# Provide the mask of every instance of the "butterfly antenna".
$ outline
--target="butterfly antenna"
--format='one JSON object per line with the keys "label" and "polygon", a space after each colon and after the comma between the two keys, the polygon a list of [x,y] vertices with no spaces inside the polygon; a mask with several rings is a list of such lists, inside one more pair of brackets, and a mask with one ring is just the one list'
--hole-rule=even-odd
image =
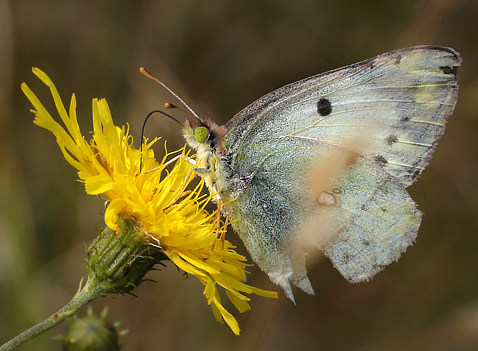
{"label": "butterfly antenna", "polygon": [[[140,151],[142,155],[142,150],[144,134],[146,124],[149,119],[154,113],[158,113],[162,114],[167,117],[173,120],[181,126],[182,126],[181,122],[172,116],[160,110],[153,110],[155,111],[151,111],[144,120],[141,132],[141,139]],[[140,173],[142,169],[142,159],[141,157],[140,164]]]}
{"label": "butterfly antenna", "polygon": [[180,111],[186,114],[195,118],[197,118],[196,116],[192,114],[189,110],[185,110],[169,102],[166,102],[164,105],[165,108],[170,109],[175,109]]}
{"label": "butterfly antenna", "polygon": [[[155,77],[150,73],[143,67],[140,67],[140,72],[145,76],[153,80],[162,86],[171,93],[174,97],[180,101],[182,105],[184,105],[187,110],[191,113],[193,117],[200,121],[203,121],[199,117],[194,111],[194,110],[187,105],[183,99],[182,99],[173,91],[165,84]],[[175,107],[175,106],[171,104],[172,106],[170,107]]]}

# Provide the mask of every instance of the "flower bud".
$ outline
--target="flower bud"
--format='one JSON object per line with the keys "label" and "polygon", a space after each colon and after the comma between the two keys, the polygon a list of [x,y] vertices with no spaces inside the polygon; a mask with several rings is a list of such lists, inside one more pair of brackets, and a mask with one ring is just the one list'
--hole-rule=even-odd
{"label": "flower bud", "polygon": [[86,317],[77,318],[76,316],[68,320],[69,327],[66,335],[62,336],[61,339],[64,351],[116,351],[120,349],[119,343],[118,343],[120,334],[117,330],[119,323],[111,324],[106,319],[106,308],[102,313],[101,317],[95,316],[90,308]]}

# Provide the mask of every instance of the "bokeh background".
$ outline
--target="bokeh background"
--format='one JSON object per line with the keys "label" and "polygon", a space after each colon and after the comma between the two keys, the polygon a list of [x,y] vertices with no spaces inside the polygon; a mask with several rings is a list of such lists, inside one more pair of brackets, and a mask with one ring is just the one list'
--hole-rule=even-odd
{"label": "bokeh background", "polygon": [[[463,64],[459,71],[460,92],[457,107],[430,165],[410,191],[425,215],[416,244],[369,283],[349,284],[326,259],[308,267],[316,297],[296,291],[297,306],[288,301],[281,292],[278,301],[252,296],[252,311],[237,316],[243,333],[236,337],[227,327],[216,322],[202,294],[202,287],[193,276],[187,279],[172,264],[146,276],[157,281],[145,283],[135,290],[136,295],[101,298],[92,304],[97,313],[107,304],[111,321],[122,320],[122,328],[131,331],[124,338],[124,350],[463,350],[478,350],[478,0],[361,1],[351,0],[244,0],[240,1],[148,0],[129,1],[95,0],[0,0],[0,344],[49,315],[70,300],[86,270],[83,244],[92,240],[103,225],[103,202],[85,193],[72,168],[65,162],[51,134],[33,124],[30,104],[20,91],[20,83],[25,81],[52,111],[53,107],[48,91],[31,72],[31,66],[38,66],[52,77],[65,101],[77,93],[79,121],[85,134],[91,129],[91,98],[106,97],[117,124],[128,123],[138,142],[142,123],[147,113],[173,98],[137,71],[143,65],[175,90],[201,115],[223,124],[239,110],[267,92],[298,79],[353,63],[394,49],[421,44],[434,44],[452,47],[462,54]],[[180,128],[173,122],[158,117],[148,124],[147,136],[163,136],[172,150],[183,145]],[[23,350],[61,350],[60,343],[49,338],[65,329],[62,325],[19,348]],[[257,268],[251,267],[250,283],[266,289],[276,289]],[[227,238],[237,243],[239,252],[247,253],[232,233]]]}

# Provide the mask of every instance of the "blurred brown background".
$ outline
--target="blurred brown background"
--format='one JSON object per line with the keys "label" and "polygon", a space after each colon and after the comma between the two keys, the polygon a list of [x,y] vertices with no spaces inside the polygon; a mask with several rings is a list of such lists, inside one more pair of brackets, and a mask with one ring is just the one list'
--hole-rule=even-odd
{"label": "blurred brown background", "polygon": [[[296,290],[296,307],[280,293],[279,301],[252,296],[252,311],[238,316],[242,332],[239,337],[215,321],[202,293],[202,287],[193,276],[187,279],[172,266],[147,275],[158,283],[145,283],[134,292],[139,297],[125,296],[106,297],[92,303],[97,313],[108,304],[110,321],[122,320],[122,329],[129,329],[124,350],[478,350],[478,108],[478,0],[373,1],[335,0],[278,1],[274,0],[211,1],[175,0],[106,1],[0,0],[0,344],[51,314],[70,299],[85,271],[83,243],[92,240],[103,223],[103,202],[85,194],[74,170],[65,162],[51,134],[32,124],[31,106],[19,89],[24,80],[49,108],[53,107],[48,91],[30,71],[36,65],[51,76],[67,104],[72,93],[77,93],[79,121],[85,135],[91,130],[91,98],[106,97],[117,124],[129,123],[137,143],[142,122],[147,113],[168,101],[175,102],[164,90],[138,73],[139,66],[145,66],[177,92],[202,116],[224,123],[240,109],[267,92],[298,79],[352,63],[398,48],[421,44],[434,44],[452,47],[462,54],[463,65],[459,71],[460,90],[457,108],[427,170],[410,191],[425,215],[417,241],[400,259],[368,283],[351,284],[344,280],[326,259],[309,267],[309,275],[318,295],[313,297]],[[177,124],[158,117],[148,125],[148,137],[159,135],[168,140],[170,150],[184,144]],[[61,350],[60,343],[48,339],[63,330],[63,325],[20,348],[24,350]],[[250,283],[263,288],[275,289],[264,274],[251,267]]]}

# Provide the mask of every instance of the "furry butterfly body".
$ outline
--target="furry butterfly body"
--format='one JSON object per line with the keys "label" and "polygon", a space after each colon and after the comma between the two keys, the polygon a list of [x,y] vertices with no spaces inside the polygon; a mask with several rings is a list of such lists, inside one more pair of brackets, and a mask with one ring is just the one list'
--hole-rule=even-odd
{"label": "furry butterfly body", "polygon": [[[406,190],[419,176],[428,163],[457,101],[456,71],[462,60],[453,49],[430,46],[420,46],[399,50],[290,84],[264,96],[242,110],[223,126],[197,119],[187,121],[183,132],[188,144],[197,151],[197,168],[211,192],[215,193],[253,259],[263,271],[293,299],[290,282],[312,295],[313,290],[307,277],[304,246],[316,245],[326,254],[344,277],[353,282],[368,280],[385,266],[397,259],[416,238],[422,215]],[[314,186],[315,176],[321,186]],[[332,167],[334,172],[321,172]]]}

